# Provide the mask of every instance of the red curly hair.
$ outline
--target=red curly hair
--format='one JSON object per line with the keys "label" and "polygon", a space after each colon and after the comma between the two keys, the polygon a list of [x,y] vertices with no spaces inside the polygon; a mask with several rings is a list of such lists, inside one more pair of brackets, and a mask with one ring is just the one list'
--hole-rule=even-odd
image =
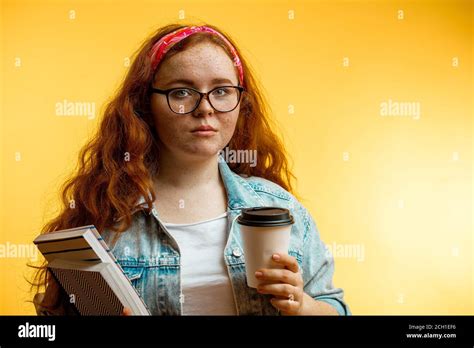
{"label": "red curly hair", "polygon": [[[58,215],[42,227],[42,234],[63,229],[92,224],[100,231],[107,229],[117,232],[124,232],[130,227],[132,220],[132,210],[140,197],[144,196],[149,210],[156,198],[153,188],[153,179],[157,173],[159,148],[151,110],[149,86],[154,77],[149,54],[152,47],[160,38],[169,33],[185,26],[181,24],[172,24],[160,28],[143,43],[135,53],[130,68],[117,93],[108,103],[96,133],[80,151],[77,169],[71,177],[60,188],[62,205]],[[235,131],[228,145],[229,149],[248,150],[257,150],[258,158],[257,165],[253,167],[248,163],[229,163],[229,167],[236,173],[265,178],[281,186],[288,191],[293,193],[291,181],[296,178],[290,171],[286,153],[282,142],[274,131],[275,125],[271,119],[268,106],[246,61],[231,38],[215,26],[205,24],[224,35],[236,49],[241,60],[244,73],[244,85],[246,89],[242,97],[240,111]],[[49,309],[55,309],[64,298],[65,294],[51,275],[44,262],[41,266],[27,265],[36,269],[34,277],[30,284],[38,293],[46,286],[49,301],[44,301],[41,305]],[[205,41],[211,42],[222,47],[232,60],[232,56],[227,45],[218,36],[202,33],[196,33],[174,45],[166,55],[163,61],[195,44]],[[121,216],[120,224],[115,220]],[[72,199],[75,206],[70,208]]]}

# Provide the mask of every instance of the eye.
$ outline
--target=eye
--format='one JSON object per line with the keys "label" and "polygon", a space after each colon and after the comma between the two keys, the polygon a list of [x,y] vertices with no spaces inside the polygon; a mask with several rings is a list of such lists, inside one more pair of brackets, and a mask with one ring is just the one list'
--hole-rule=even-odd
{"label": "eye", "polygon": [[189,96],[192,95],[191,91],[188,89],[176,89],[171,92],[171,96],[173,97],[180,98],[184,98]]}
{"label": "eye", "polygon": [[222,87],[220,87],[215,90],[214,90],[212,94],[216,96],[224,96],[230,94],[230,88]]}

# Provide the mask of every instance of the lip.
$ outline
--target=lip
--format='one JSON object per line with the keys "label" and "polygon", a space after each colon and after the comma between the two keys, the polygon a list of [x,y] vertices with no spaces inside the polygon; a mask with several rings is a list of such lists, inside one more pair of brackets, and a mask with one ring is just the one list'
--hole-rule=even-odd
{"label": "lip", "polygon": [[196,131],[193,131],[192,134],[198,136],[202,136],[206,137],[215,135],[216,133],[216,131],[214,130],[200,130]]}
{"label": "lip", "polygon": [[202,125],[192,130],[192,132],[206,132],[210,131],[212,132],[216,132],[216,129],[209,125]]}

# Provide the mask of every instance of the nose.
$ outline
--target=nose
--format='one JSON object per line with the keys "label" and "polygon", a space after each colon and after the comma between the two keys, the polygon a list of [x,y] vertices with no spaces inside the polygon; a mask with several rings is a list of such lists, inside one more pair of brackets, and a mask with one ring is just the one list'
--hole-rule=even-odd
{"label": "nose", "polygon": [[206,116],[210,116],[214,114],[214,110],[209,101],[208,96],[209,95],[204,95],[201,100],[197,108],[193,111],[193,116],[198,117]]}

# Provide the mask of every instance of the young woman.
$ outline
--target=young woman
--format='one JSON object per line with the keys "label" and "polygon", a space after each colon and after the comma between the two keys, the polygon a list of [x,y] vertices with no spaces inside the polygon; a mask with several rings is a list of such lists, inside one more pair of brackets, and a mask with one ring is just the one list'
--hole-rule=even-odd
{"label": "young woman", "polygon": [[[334,262],[321,240],[314,220],[292,193],[291,175],[282,143],[274,132],[270,116],[252,73],[233,41],[214,26],[169,25],[158,30],[138,51],[123,84],[114,99],[108,104],[97,134],[81,152],[79,172],[64,184],[62,191],[63,208],[61,214],[43,228],[44,233],[93,223],[100,232],[153,315],[349,315],[350,311],[343,298],[343,289],[333,287]],[[286,266],[281,269],[262,269],[257,277],[269,283],[256,289],[246,286],[245,259],[238,224],[234,221],[244,207],[275,206],[289,209],[295,220],[292,229],[288,254],[275,255],[274,262]],[[36,284],[47,286],[44,297],[36,296],[34,301],[40,314],[74,314],[66,295],[43,266],[37,273]],[[246,155],[247,160],[226,160],[224,154],[230,151]],[[248,161],[252,154],[257,154],[255,162]]]}

